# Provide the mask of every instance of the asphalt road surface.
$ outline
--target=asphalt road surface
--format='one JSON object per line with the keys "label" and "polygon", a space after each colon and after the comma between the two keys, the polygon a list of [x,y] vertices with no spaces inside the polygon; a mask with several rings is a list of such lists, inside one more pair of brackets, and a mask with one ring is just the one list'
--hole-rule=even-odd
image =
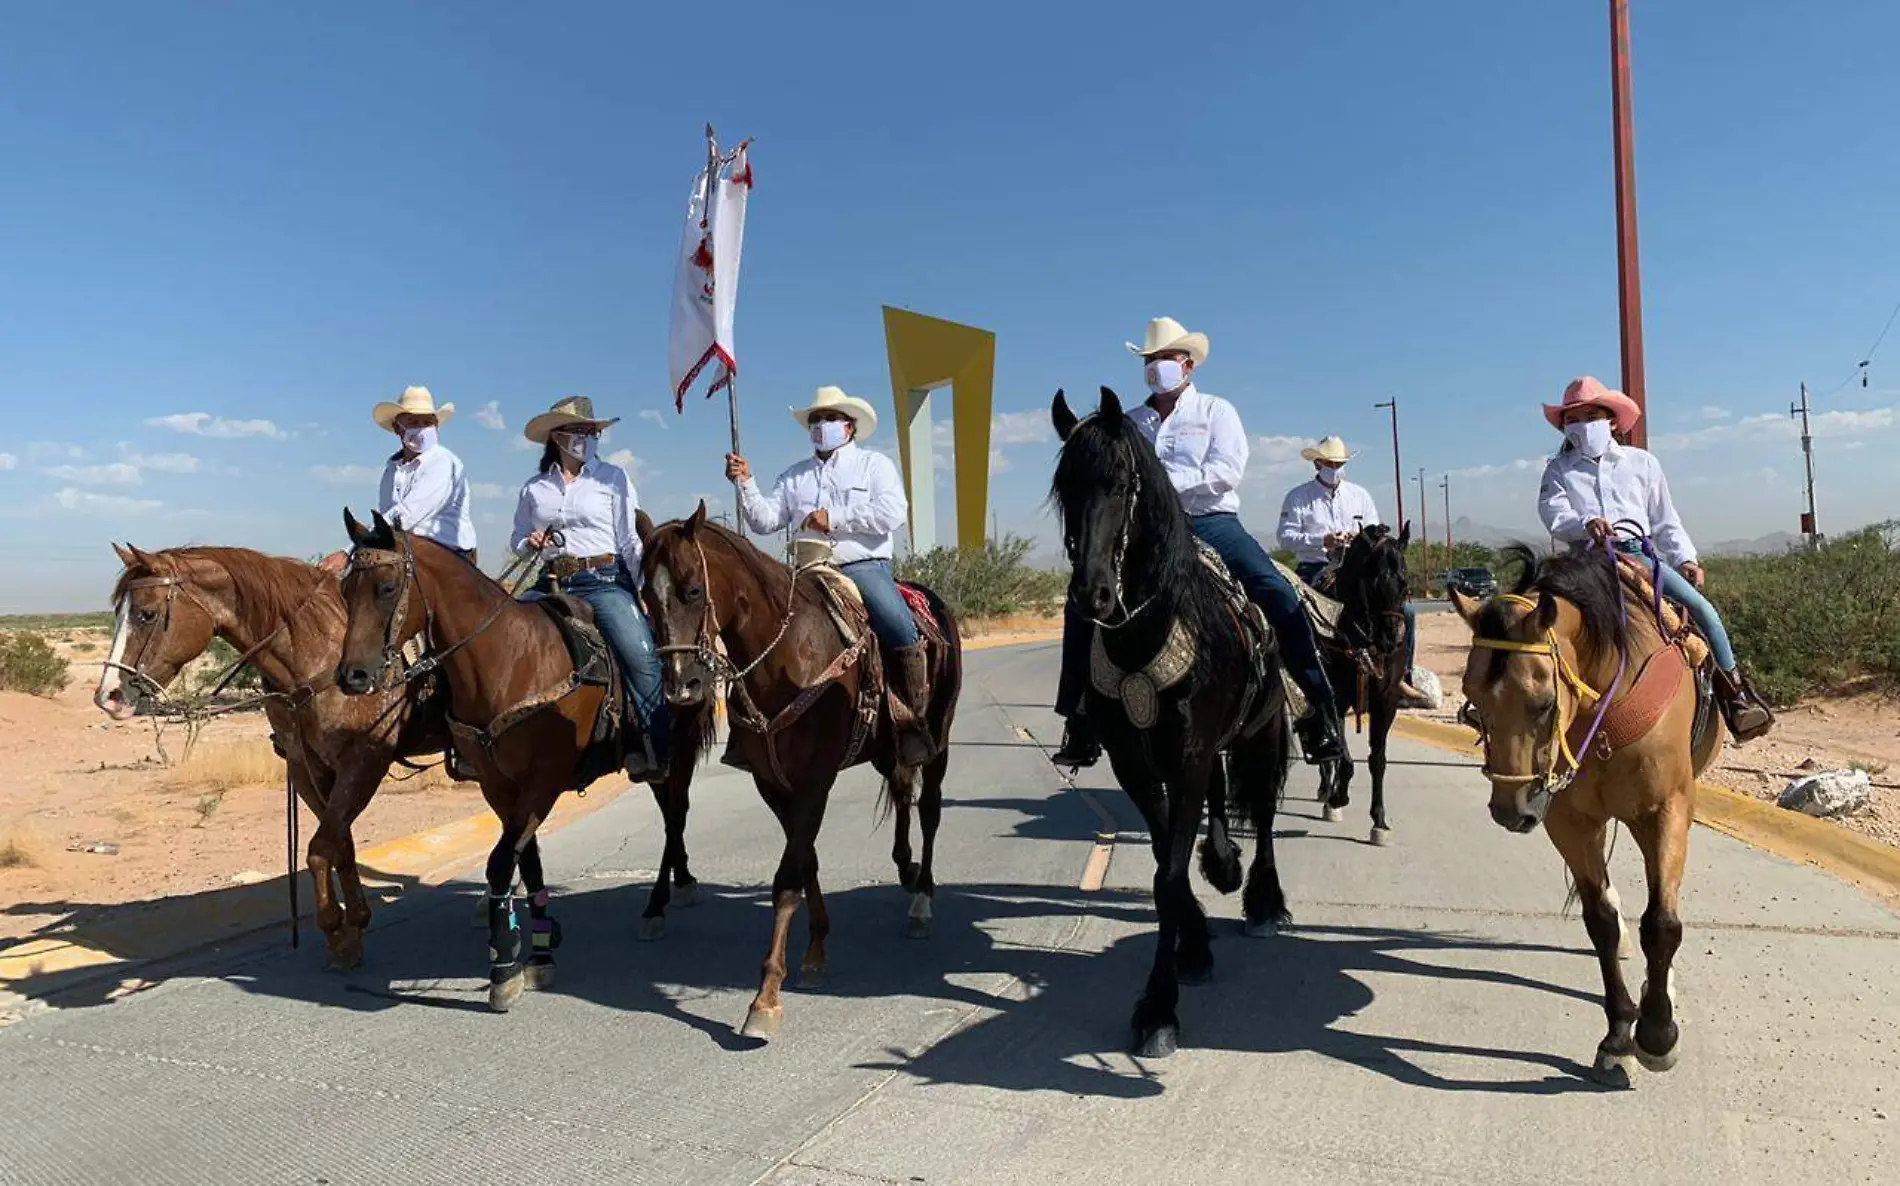
{"label": "asphalt road surface", "polygon": [[[973,655],[944,816],[935,935],[910,941],[869,775],[847,777],[833,799],[820,850],[834,921],[829,979],[820,991],[787,993],[784,1031],[764,1048],[737,1037],[763,954],[779,832],[746,780],[712,771],[697,784],[688,842],[707,893],[657,944],[633,940],[660,839],[650,798],[632,794],[552,835],[544,848],[565,935],[558,986],[500,1017],[485,1011],[485,935],[471,927],[473,882],[414,892],[381,911],[363,970],[325,974],[319,944],[292,954],[275,934],[142,973],[158,986],[110,1003],[82,990],[0,1031],[0,1184],[713,1183],[837,1186],[871,1183],[1477,1182],[1896,1182],[1900,1170],[1900,920],[1850,887],[1699,828],[1693,837],[1676,983],[1685,1052],[1677,1069],[1608,1091],[1584,1073],[1602,1029],[1598,972],[1579,921],[1562,916],[1562,867],[1544,837],[1507,836],[1485,817],[1483,783],[1462,759],[1401,742],[1391,784],[1394,846],[1369,846],[1363,794],[1338,825],[1319,820],[1309,771],[1294,771],[1277,849],[1298,926],[1273,940],[1240,936],[1237,900],[1201,891],[1217,921],[1215,980],[1183,991],[1183,1051],[1145,1066],[1126,1055],[1127,1021],[1152,949],[1151,860],[1134,815],[1101,775],[1068,789],[1048,767],[1055,652],[1046,646]],[[1627,838],[1615,856],[1627,909],[1640,911],[1642,876]],[[1116,837],[1101,890],[1083,891],[1105,814]]]}

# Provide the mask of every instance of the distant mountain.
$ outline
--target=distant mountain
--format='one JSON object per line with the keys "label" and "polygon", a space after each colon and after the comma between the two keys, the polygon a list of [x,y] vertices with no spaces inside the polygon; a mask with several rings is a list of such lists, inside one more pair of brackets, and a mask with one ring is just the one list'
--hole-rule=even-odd
{"label": "distant mountain", "polygon": [[[1465,515],[1454,519],[1452,533],[1455,541],[1476,543],[1493,548],[1520,542],[1538,546],[1548,546],[1548,533],[1539,526],[1529,525],[1517,528],[1503,528],[1475,522]],[[1442,543],[1443,523],[1427,523],[1435,540]]]}
{"label": "distant mountain", "polygon": [[1802,536],[1784,531],[1771,533],[1751,540],[1732,540],[1719,542],[1702,550],[1713,556],[1738,556],[1777,555],[1800,543]]}

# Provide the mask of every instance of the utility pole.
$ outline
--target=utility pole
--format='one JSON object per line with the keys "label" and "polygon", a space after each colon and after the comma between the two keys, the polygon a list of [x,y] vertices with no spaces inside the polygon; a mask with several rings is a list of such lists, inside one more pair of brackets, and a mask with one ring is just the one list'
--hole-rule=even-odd
{"label": "utility pole", "polygon": [[1441,488],[1444,492],[1445,528],[1446,532],[1447,552],[1446,561],[1448,570],[1454,566],[1454,547],[1453,532],[1449,493],[1449,473],[1441,479]]}
{"label": "utility pole", "polygon": [[1790,417],[1798,416],[1801,421],[1801,446],[1804,457],[1806,480],[1805,488],[1807,508],[1801,517],[1800,525],[1810,550],[1818,545],[1819,537],[1816,510],[1815,485],[1810,418],[1810,407],[1807,387],[1804,381],[1801,385],[1801,399],[1798,405],[1791,404]]}
{"label": "utility pole", "polygon": [[1429,597],[1430,573],[1428,514],[1428,491],[1425,481],[1425,469],[1419,466],[1416,479],[1420,486],[1420,494],[1419,503],[1421,527],[1420,536],[1422,545],[1421,576],[1425,596]]}
{"label": "utility pole", "polygon": [[1623,391],[1645,412],[1631,432],[1629,444],[1646,448],[1648,422],[1645,379],[1639,267],[1638,262],[1628,0],[1610,0],[1615,199],[1618,254],[1618,283]]}
{"label": "utility pole", "polygon": [[1375,404],[1375,409],[1390,409],[1391,417],[1393,448],[1393,458],[1397,515],[1396,524],[1402,529],[1406,521],[1404,511],[1404,482],[1400,457],[1399,435],[1397,409],[1398,403],[1395,395],[1391,400]]}

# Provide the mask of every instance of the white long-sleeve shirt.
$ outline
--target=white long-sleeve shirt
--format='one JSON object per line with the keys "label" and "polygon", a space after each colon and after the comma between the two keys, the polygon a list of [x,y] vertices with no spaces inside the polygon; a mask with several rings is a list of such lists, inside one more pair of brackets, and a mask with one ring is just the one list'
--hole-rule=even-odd
{"label": "white long-sleeve shirt", "polygon": [[463,464],[453,452],[438,444],[409,461],[399,454],[388,460],[379,488],[379,510],[391,524],[403,530],[463,551],[476,548],[476,537],[470,508],[469,485]]}
{"label": "white long-sleeve shirt", "polygon": [[1674,568],[1697,560],[1696,550],[1675,508],[1662,467],[1653,455],[1640,448],[1612,444],[1601,460],[1594,461],[1569,448],[1550,460],[1544,472],[1539,503],[1540,516],[1552,537],[1571,543],[1587,539],[1587,522],[1601,518],[1614,525],[1625,519],[1639,523],[1653,540],[1660,558]]}
{"label": "white long-sleeve shirt", "polygon": [[1382,522],[1372,496],[1364,487],[1342,479],[1335,488],[1330,488],[1316,478],[1291,490],[1284,499],[1276,540],[1281,547],[1293,551],[1300,562],[1328,560],[1322,541],[1329,534],[1354,535],[1365,527]]}
{"label": "white long-sleeve shirt", "polygon": [[583,558],[615,554],[638,585],[643,552],[636,525],[637,493],[631,478],[618,466],[597,458],[586,463],[572,481],[567,481],[557,464],[523,484],[518,501],[510,547],[516,553],[526,552],[526,537],[538,530],[554,528],[564,537],[562,546],[545,549],[543,557],[569,556]]}
{"label": "white long-sleeve shirt", "polygon": [[1145,405],[1130,413],[1138,430],[1151,441],[1181,500],[1184,511],[1191,516],[1218,513],[1238,513],[1239,505],[1238,488],[1248,463],[1249,447],[1238,413],[1227,400],[1198,391],[1191,383],[1179,396],[1173,412],[1164,419],[1156,409]]}
{"label": "white long-sleeve shirt", "polygon": [[894,553],[893,533],[907,521],[908,506],[896,464],[888,457],[848,442],[827,458],[809,457],[781,473],[769,494],[762,493],[756,480],[749,478],[740,485],[742,511],[748,527],[756,533],[769,534],[802,521],[819,508],[827,511],[833,533],[828,537],[801,530],[796,538],[829,538],[834,542],[833,558],[839,566],[867,559],[891,559]]}

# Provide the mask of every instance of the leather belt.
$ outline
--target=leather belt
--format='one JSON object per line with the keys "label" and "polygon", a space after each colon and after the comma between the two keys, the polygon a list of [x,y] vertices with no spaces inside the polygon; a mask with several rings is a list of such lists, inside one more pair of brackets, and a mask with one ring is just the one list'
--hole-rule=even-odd
{"label": "leather belt", "polygon": [[618,556],[613,553],[586,557],[561,556],[549,561],[546,571],[557,580],[565,581],[583,571],[590,571],[615,566],[618,562]]}

